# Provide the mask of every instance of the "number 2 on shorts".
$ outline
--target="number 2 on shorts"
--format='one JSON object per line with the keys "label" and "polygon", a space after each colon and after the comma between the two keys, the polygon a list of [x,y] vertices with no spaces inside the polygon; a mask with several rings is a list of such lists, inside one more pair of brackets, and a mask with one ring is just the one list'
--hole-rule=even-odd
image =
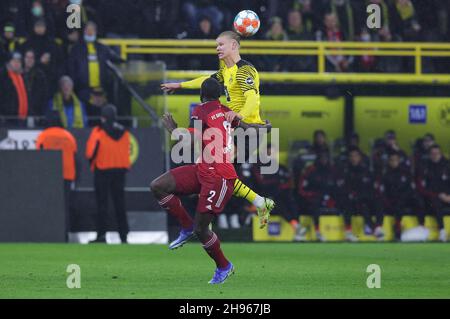
{"label": "number 2 on shorts", "polygon": [[210,190],[209,194],[209,198],[208,196],[207,201],[211,203],[213,202],[212,199],[216,194],[216,191],[212,190]]}

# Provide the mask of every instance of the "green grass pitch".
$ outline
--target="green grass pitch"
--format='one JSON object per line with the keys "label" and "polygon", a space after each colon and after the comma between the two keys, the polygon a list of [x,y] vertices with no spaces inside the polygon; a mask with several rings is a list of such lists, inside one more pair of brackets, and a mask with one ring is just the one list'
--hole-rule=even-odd
{"label": "green grass pitch", "polygon": [[[222,246],[226,255],[235,265],[236,273],[222,285],[214,286],[206,284],[212,276],[215,266],[198,243],[192,242],[177,250],[171,251],[164,245],[115,245],[33,244],[0,244],[0,298],[239,298],[450,298],[450,244],[394,244],[382,243],[335,244],[224,243]],[[81,289],[68,289],[66,285],[67,275],[66,269],[68,264],[78,264],[81,268]],[[381,268],[381,289],[368,289],[365,283],[370,274],[365,271],[369,264],[378,264]]]}

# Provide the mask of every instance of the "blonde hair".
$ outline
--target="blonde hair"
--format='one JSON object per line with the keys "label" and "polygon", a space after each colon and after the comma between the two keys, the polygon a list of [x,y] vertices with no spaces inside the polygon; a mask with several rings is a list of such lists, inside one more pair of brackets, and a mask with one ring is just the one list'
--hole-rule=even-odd
{"label": "blonde hair", "polygon": [[233,40],[235,40],[240,46],[240,42],[241,38],[239,34],[233,31],[225,31],[221,33],[220,33],[218,37],[217,38],[224,36],[225,36]]}

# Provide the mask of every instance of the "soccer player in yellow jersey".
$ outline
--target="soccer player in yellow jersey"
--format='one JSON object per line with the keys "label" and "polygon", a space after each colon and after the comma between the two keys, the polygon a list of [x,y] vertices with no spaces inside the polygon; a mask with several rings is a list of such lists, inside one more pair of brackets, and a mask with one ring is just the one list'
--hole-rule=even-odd
{"label": "soccer player in yellow jersey", "polygon": [[[251,124],[264,124],[260,117],[259,75],[254,66],[240,57],[239,49],[240,45],[240,36],[236,33],[232,31],[225,31],[220,34],[216,40],[217,45],[216,49],[220,63],[220,70],[210,76],[205,76],[197,78],[193,80],[179,83],[165,83],[160,86],[166,93],[171,93],[180,88],[187,89],[199,89],[204,80],[210,77],[214,78],[223,84],[227,101],[227,105],[232,111],[225,116],[230,123],[237,116],[241,117],[244,122]],[[261,228],[265,227],[268,222],[271,210],[274,208],[275,204],[271,199],[262,197],[256,193],[238,179],[235,180],[233,196],[244,198],[255,205],[257,209]]]}

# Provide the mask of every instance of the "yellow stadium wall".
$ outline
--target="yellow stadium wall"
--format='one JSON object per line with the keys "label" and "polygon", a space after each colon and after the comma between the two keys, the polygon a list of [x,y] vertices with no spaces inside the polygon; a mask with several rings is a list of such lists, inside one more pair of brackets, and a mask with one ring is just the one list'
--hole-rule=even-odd
{"label": "yellow stadium wall", "polygon": [[[448,154],[450,146],[450,97],[356,97],[354,100],[354,125],[355,131],[359,133],[361,147],[365,152],[369,152],[369,147],[375,137],[382,137],[385,131],[391,129],[396,131],[400,147],[409,153],[413,144],[417,138],[422,136],[428,132],[433,134],[445,153]],[[409,111],[418,106],[424,111],[424,118],[421,118],[417,123],[413,123],[415,119],[413,114]]]}
{"label": "yellow stadium wall", "polygon": [[[291,142],[295,140],[312,140],[313,132],[318,129],[323,129],[327,134],[330,140],[342,137],[344,132],[344,99],[342,98],[331,100],[324,97],[314,96],[261,96],[261,114],[263,119],[269,119],[274,127],[280,129],[280,152],[287,152]],[[180,126],[187,126],[189,122],[189,112],[191,104],[199,103],[199,97],[196,95],[169,95],[167,98],[167,104],[169,112],[171,112]],[[162,108],[157,111],[162,113]]]}

